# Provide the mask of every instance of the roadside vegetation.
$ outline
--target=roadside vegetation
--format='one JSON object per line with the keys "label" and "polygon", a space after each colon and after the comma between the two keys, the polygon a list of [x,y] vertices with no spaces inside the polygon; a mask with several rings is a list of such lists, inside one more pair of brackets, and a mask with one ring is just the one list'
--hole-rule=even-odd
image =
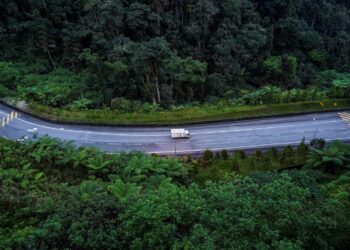
{"label": "roadside vegetation", "polygon": [[7,102],[37,116],[59,122],[80,122],[102,124],[106,124],[137,125],[137,124],[154,125],[179,124],[184,123],[209,122],[249,118],[260,118],[273,115],[278,115],[295,114],[309,112],[326,111],[348,109],[350,108],[350,99],[325,99],[320,101],[302,102],[283,104],[278,104],[251,106],[241,106],[205,105],[197,107],[188,106],[185,108],[178,108],[171,110],[164,110],[160,111],[123,113],[113,110],[106,109],[100,110],[96,109],[92,110],[75,111],[59,108],[52,108],[34,103],[24,105],[20,102],[14,101]]}
{"label": "roadside vegetation", "polygon": [[[336,103],[336,99],[342,100],[350,98],[350,56],[348,46],[350,42],[350,22],[349,5],[343,1],[326,0],[322,1],[276,0],[261,1],[253,0],[234,1],[230,0],[217,1],[211,0],[158,1],[132,0],[128,1],[76,0],[59,1],[55,0],[36,1],[27,0],[22,4],[16,1],[4,1],[0,5],[0,98],[21,100],[27,102],[32,111],[44,116],[55,114],[57,119],[111,123],[141,123],[203,121],[254,116],[295,112],[321,110],[315,103],[330,102]],[[262,106],[272,104],[279,106],[273,108]],[[313,102],[315,106],[310,107],[308,102]],[[348,104],[342,103],[343,107],[349,108]],[[328,109],[335,108],[328,104]]]}
{"label": "roadside vegetation", "polygon": [[347,249],[350,245],[350,230],[349,215],[350,196],[349,192],[350,182],[349,168],[350,160],[350,146],[337,142],[327,145],[321,140],[315,140],[311,147],[302,143],[296,148],[287,147],[280,151],[274,149],[249,155],[242,152],[229,153],[225,151],[214,154],[207,150],[201,158],[193,159],[189,156],[177,159],[148,156],[138,153],[106,154],[94,149],[76,147],[44,136],[39,140],[21,143],[0,139],[0,249],[9,249],[174,249],[251,249],[258,246],[265,249]]}
{"label": "roadside vegetation", "polygon": [[229,91],[222,97],[211,97],[203,102],[197,101],[164,107],[162,105],[135,100],[131,101],[123,97],[118,97],[111,100],[110,105],[101,107],[94,105],[92,101],[85,98],[81,99],[84,91],[84,77],[70,71],[59,69],[47,74],[34,73],[30,72],[34,66],[29,67],[22,64],[14,64],[0,61],[0,97],[4,101],[39,116],[53,120],[60,121],[85,122],[111,124],[171,124],[191,122],[201,122],[278,115],[345,109],[350,108],[350,75],[331,71],[322,72],[317,79],[317,83],[306,88],[296,88],[286,89],[276,86],[268,85],[256,90],[241,89],[238,96]]}

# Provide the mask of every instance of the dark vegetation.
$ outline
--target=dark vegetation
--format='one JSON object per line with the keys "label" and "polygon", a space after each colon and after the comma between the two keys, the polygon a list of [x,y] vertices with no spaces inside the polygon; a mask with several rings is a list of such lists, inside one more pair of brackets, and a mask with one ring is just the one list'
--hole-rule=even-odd
{"label": "dark vegetation", "polygon": [[[129,113],[123,113],[118,110],[97,109],[89,110],[68,110],[64,108],[54,108],[35,103],[31,103],[25,106],[25,110],[30,113],[53,121],[80,122],[106,124],[120,124],[133,125],[137,124],[146,125],[178,124],[192,122],[208,122],[237,119],[264,117],[277,115],[296,114],[306,112],[328,111],[346,109],[350,109],[350,99],[327,99],[327,100],[307,102],[302,102],[282,104],[275,104],[252,106],[235,106],[233,107],[221,102],[216,104],[206,104],[202,106],[198,106],[176,107],[170,110],[165,110],[154,112],[156,110],[141,111]],[[14,105],[22,103],[13,100],[8,102]]]}
{"label": "dark vegetation", "polygon": [[95,108],[109,108],[122,112],[146,112],[173,107],[184,108],[188,105],[198,105],[202,103],[231,106],[320,100],[326,98],[348,98],[350,94],[349,88],[350,50],[350,25],[349,2],[341,0],[268,0],[264,1],[252,0],[183,0],[179,1],[141,0],[112,1],[98,0],[34,0],[14,1],[6,0],[0,2],[0,93],[2,97],[12,96],[49,106],[75,110]]}
{"label": "dark vegetation", "polygon": [[[235,118],[350,107],[350,3],[344,0],[139,0],[2,0],[0,4],[0,98],[9,101],[24,100],[32,111],[55,119],[123,123],[160,123]],[[75,148],[72,144],[44,138],[21,143],[0,139],[0,249],[278,249],[350,249],[350,146],[337,142],[327,145],[321,140],[315,140],[310,147],[302,143],[297,148],[287,147],[280,151],[273,148],[266,152],[258,151],[253,154],[206,151],[201,158],[163,158],[136,153],[107,154],[91,148]]]}
{"label": "dark vegetation", "polygon": [[[297,148],[287,147],[280,152],[273,148],[266,152],[258,151],[251,156],[239,151],[231,155],[226,151],[215,153],[206,150],[202,158],[193,160],[189,157],[175,159],[144,155],[140,153],[108,155],[94,149],[80,148],[45,137],[35,141],[20,143],[1,139],[0,144],[0,249],[256,249],[348,249],[350,245],[350,223],[349,219],[350,185],[349,165],[350,161],[350,146],[337,142],[325,146],[323,140],[315,140],[311,147],[301,143]],[[275,171],[279,169],[296,166],[301,170]]]}

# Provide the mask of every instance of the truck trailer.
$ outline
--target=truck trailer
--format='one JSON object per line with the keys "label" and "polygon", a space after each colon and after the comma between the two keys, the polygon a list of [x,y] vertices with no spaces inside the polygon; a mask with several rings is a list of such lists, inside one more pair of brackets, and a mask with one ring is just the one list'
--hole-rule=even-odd
{"label": "truck trailer", "polygon": [[171,129],[171,138],[174,139],[183,139],[190,138],[190,134],[188,130],[184,129]]}

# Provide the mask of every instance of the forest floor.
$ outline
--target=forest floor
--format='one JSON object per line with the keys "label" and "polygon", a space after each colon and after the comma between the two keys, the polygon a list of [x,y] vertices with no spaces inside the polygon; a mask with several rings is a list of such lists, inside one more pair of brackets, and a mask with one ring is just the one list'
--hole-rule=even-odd
{"label": "forest floor", "polygon": [[62,109],[49,107],[33,103],[28,104],[24,110],[39,117],[54,121],[61,122],[85,123],[111,125],[175,125],[196,123],[213,122],[244,119],[252,118],[256,118],[303,113],[329,111],[350,109],[350,99],[325,99],[325,100],[306,102],[301,102],[282,104],[261,105],[253,106],[242,106],[224,107],[220,108],[216,107],[196,107],[175,111],[168,110],[145,113],[140,112],[128,113],[120,113],[110,110],[96,110],[73,111]]}

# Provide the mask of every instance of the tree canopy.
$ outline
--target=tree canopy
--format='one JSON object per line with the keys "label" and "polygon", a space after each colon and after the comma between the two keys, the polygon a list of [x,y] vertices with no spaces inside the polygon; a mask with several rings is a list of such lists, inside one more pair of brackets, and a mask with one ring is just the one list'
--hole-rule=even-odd
{"label": "tree canopy", "polygon": [[[186,157],[182,159],[162,158],[155,156],[147,156],[140,153],[109,155],[92,148],[75,148],[71,143],[65,143],[46,137],[38,140],[21,143],[0,139],[0,249],[214,249],[348,249],[350,245],[349,207],[350,203],[349,145],[335,143],[312,149],[301,143],[296,150],[288,146],[280,153],[274,148],[265,153],[258,151],[252,156],[240,151],[230,154],[225,151],[215,155],[208,150],[204,156],[198,159]],[[278,161],[283,168],[297,165],[306,161],[306,165],[301,170],[288,170],[275,167]],[[337,167],[335,174],[328,171],[331,166]],[[334,155],[335,149],[341,153]]]}
{"label": "tree canopy", "polygon": [[[4,61],[26,62],[37,67],[31,66],[31,73],[44,74],[63,67],[80,74],[78,82],[80,91],[72,97],[69,92],[65,95],[69,100],[73,98],[77,105],[83,104],[94,107],[110,106],[113,98],[123,98],[158,104],[164,107],[185,102],[201,101],[213,96],[223,97],[226,92],[238,97],[242,88],[253,88],[272,84],[285,88],[310,86],[315,81],[319,73],[329,69],[345,72],[350,70],[350,22],[349,5],[346,1],[332,0],[312,0],[308,1],[292,0],[270,0],[266,1],[250,0],[183,0],[179,1],[151,0],[117,0],[113,1],[97,0],[82,1],[78,0],[36,0],[14,1],[5,0],[0,3],[0,59]],[[47,88],[59,90],[60,81],[51,81]],[[66,104],[58,98],[47,104],[61,106]],[[8,85],[11,78],[1,79],[1,84],[11,89]],[[68,91],[69,86],[63,85],[62,92]]]}

